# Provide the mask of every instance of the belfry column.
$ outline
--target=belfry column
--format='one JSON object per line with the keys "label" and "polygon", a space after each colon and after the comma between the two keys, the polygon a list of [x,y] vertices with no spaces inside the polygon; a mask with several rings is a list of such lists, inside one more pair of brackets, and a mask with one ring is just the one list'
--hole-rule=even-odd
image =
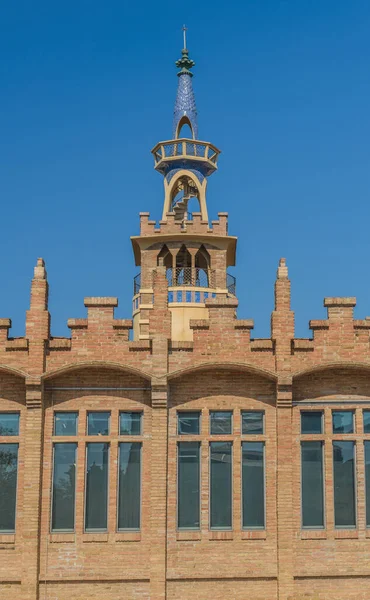
{"label": "belfry column", "polygon": [[45,352],[46,341],[49,337],[49,329],[50,317],[47,309],[48,299],[48,286],[45,267],[43,259],[38,259],[34,272],[31,289],[31,305],[26,317],[26,335],[29,347],[29,376],[26,381],[26,419],[24,445],[24,493],[22,551],[22,600],[39,600],[39,555],[40,533],[41,489],[43,426],[43,400],[41,376],[44,370]]}
{"label": "belfry column", "polygon": [[167,404],[168,396],[167,379],[168,345],[171,338],[171,317],[167,303],[168,292],[165,268],[161,263],[153,273],[154,306],[151,312],[149,329],[152,342],[153,372],[152,385],[152,427],[151,450],[151,518],[150,581],[150,600],[166,600],[166,556],[167,534],[167,472],[168,450],[168,415]]}
{"label": "belfry column", "polygon": [[293,571],[293,509],[292,448],[292,395],[291,358],[291,344],[294,337],[294,314],[290,308],[290,283],[285,259],[280,259],[275,286],[275,309],[271,316],[272,336],[275,346],[276,370],[278,375],[277,388],[277,534],[278,568],[278,600],[287,600],[293,597],[294,588]]}

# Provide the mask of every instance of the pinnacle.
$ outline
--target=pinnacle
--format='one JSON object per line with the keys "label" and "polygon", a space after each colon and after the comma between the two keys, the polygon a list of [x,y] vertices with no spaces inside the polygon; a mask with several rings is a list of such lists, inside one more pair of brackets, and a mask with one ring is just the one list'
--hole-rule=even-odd
{"label": "pinnacle", "polygon": [[279,266],[277,272],[277,278],[280,279],[287,279],[288,277],[288,268],[286,264],[286,259],[284,258],[280,258],[279,262]]}
{"label": "pinnacle", "polygon": [[46,275],[45,262],[42,258],[37,258],[37,263],[34,269],[34,279],[47,279]]}

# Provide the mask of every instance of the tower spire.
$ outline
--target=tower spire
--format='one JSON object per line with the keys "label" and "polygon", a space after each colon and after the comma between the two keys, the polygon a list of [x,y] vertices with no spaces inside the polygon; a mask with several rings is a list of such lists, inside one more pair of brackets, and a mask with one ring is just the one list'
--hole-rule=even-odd
{"label": "tower spire", "polygon": [[188,29],[184,23],[182,30],[183,30],[184,45],[183,48],[186,49],[187,49],[186,36],[187,29]]}
{"label": "tower spire", "polygon": [[183,29],[183,40],[184,46],[182,50],[182,57],[176,61],[176,65],[179,69],[178,76],[179,77],[177,93],[174,110],[173,129],[173,138],[175,139],[180,137],[181,128],[184,124],[188,124],[192,132],[193,139],[197,139],[198,135],[197,113],[196,106],[195,97],[192,85],[192,80],[193,74],[191,70],[195,65],[195,62],[189,58],[189,52],[187,48],[187,41],[186,36],[187,28],[184,24]]}

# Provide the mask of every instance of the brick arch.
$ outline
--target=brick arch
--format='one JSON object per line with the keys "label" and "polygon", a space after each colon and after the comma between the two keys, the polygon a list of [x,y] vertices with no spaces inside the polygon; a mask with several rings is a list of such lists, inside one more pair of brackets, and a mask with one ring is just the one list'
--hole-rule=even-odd
{"label": "brick arch", "polygon": [[26,391],[25,380],[27,375],[21,371],[2,365],[0,365],[0,405],[3,408],[8,410],[14,404],[20,404],[25,406],[26,402]]}
{"label": "brick arch", "polygon": [[68,410],[79,410],[86,407],[92,410],[109,410],[114,407],[133,409],[135,404],[150,407],[151,401],[150,385],[143,375],[135,370],[115,367],[112,363],[107,364],[98,361],[93,363],[76,363],[53,372],[52,377],[44,379],[45,399],[45,408],[49,408],[63,405]]}
{"label": "brick arch", "polygon": [[174,373],[170,377],[170,406],[175,406],[200,402],[211,409],[211,404],[216,408],[230,408],[244,405],[256,408],[259,405],[266,404],[274,407],[276,403],[276,392],[275,375],[246,365],[214,363],[208,365],[204,365]]}
{"label": "brick arch", "polygon": [[293,400],[298,401],[306,399],[326,399],[331,400],[347,398],[360,398],[358,397],[370,398],[370,364],[359,362],[348,362],[338,361],[317,365],[296,373],[293,376]]}
{"label": "brick arch", "polygon": [[0,375],[3,373],[7,373],[12,375],[17,376],[25,380],[28,375],[27,373],[19,369],[6,365],[0,364]]}
{"label": "brick arch", "polygon": [[88,368],[95,368],[115,370],[123,372],[140,377],[147,381],[151,381],[151,376],[147,373],[133,367],[110,361],[102,361],[96,360],[94,361],[85,361],[70,363],[52,371],[44,373],[42,376],[42,381],[48,381],[66,373],[70,373],[70,372]]}
{"label": "brick arch", "polygon": [[185,375],[204,370],[220,370],[239,371],[247,373],[252,373],[273,381],[277,381],[277,375],[273,372],[247,363],[227,362],[206,362],[180,370],[174,371],[168,375],[168,380],[171,381]]}

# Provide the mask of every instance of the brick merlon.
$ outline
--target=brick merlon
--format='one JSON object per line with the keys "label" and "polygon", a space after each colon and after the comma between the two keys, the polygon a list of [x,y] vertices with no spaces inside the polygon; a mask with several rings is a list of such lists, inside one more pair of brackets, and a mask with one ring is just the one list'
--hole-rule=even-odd
{"label": "brick merlon", "polygon": [[11,324],[11,319],[3,318],[1,318],[0,321],[0,328],[3,329],[9,329],[11,327],[12,323]]}
{"label": "brick merlon", "polygon": [[354,297],[328,297],[324,298],[324,307],[339,307],[343,306],[350,307],[355,307],[356,305],[356,298]]}
{"label": "brick merlon", "polygon": [[87,307],[97,306],[112,307],[117,307],[118,305],[118,298],[116,297],[88,297],[84,298],[84,306]]}

